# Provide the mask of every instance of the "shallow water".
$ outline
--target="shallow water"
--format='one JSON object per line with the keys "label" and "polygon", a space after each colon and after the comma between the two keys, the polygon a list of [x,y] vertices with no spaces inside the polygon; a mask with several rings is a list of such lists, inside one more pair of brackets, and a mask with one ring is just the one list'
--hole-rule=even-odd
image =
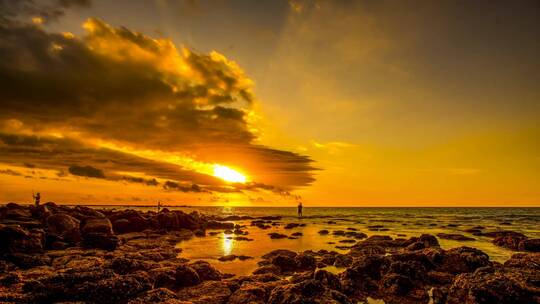
{"label": "shallow water", "polygon": [[[523,233],[531,238],[540,238],[540,208],[305,208],[303,219],[296,218],[296,208],[248,207],[182,207],[173,209],[180,209],[186,212],[198,211],[204,213],[224,216],[231,215],[246,215],[254,217],[275,215],[282,216],[281,225],[264,230],[257,227],[249,227],[251,220],[234,222],[248,227],[244,229],[254,241],[237,241],[229,238],[220,229],[218,234],[195,238],[179,243],[178,247],[182,249],[181,257],[206,260],[222,271],[239,275],[250,274],[257,266],[260,256],[275,249],[286,249],[297,251],[326,249],[347,252],[334,247],[352,245],[340,242],[347,237],[330,235],[322,236],[317,233],[324,228],[330,231],[353,228],[368,235],[388,235],[394,238],[417,236],[426,233],[435,235],[439,233],[456,233],[474,238],[474,241],[458,241],[439,239],[441,246],[446,249],[462,246],[475,247],[487,253],[493,261],[503,262],[516,252],[492,245],[491,238],[475,236],[462,231],[477,226],[485,226],[484,232],[498,230],[511,230]],[[286,239],[272,240],[267,234],[271,232],[277,232],[289,235],[295,232],[302,232],[303,236],[296,239]],[[255,258],[243,261],[221,262],[217,258],[230,254],[251,256]],[[284,225],[291,222],[307,224],[306,226],[292,229],[283,229]],[[389,231],[370,231],[368,226],[380,225]],[[336,224],[328,224],[332,220]]]}

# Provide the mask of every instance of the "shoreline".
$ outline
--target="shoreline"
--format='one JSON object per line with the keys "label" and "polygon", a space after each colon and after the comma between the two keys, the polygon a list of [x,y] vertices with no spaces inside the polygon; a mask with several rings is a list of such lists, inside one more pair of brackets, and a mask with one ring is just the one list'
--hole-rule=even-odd
{"label": "shoreline", "polygon": [[[186,259],[178,245],[220,234],[245,243],[258,231],[269,239],[276,238],[306,237],[293,230],[286,234],[274,232],[269,227],[281,226],[285,229],[294,229],[298,223],[283,223],[280,216],[221,216],[171,211],[166,208],[159,213],[152,211],[97,209],[81,206],[71,207],[49,203],[37,207],[13,204],[0,206],[0,239],[3,245],[0,252],[0,303],[44,303],[74,301],[86,303],[300,303],[306,299],[313,303],[360,303],[379,298],[386,303],[496,303],[540,303],[540,289],[534,282],[540,282],[540,242],[517,232],[503,230],[487,232],[477,229],[479,234],[493,238],[494,245],[520,250],[504,263],[494,262],[481,250],[465,246],[444,250],[438,241],[444,238],[461,238],[454,235],[422,235],[395,238],[385,235],[369,235],[352,229],[342,232],[349,236],[342,252],[327,249],[292,251],[286,248],[265,252],[260,256],[231,255],[222,257],[225,264],[238,260],[256,260],[257,267],[252,274],[239,276],[221,272],[208,262]],[[500,284],[507,289],[503,293],[500,289]]]}

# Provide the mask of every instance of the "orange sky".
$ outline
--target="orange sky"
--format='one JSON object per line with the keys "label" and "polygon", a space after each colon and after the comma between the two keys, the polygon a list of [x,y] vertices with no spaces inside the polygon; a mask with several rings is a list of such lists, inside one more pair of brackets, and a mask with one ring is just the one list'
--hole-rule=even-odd
{"label": "orange sky", "polygon": [[23,5],[7,4],[0,26],[0,91],[0,202],[31,200],[32,191],[40,191],[45,201],[94,204],[155,204],[158,200],[172,204],[275,206],[294,206],[299,198],[309,206],[540,206],[540,110],[539,11],[538,3],[475,2],[459,4],[453,1],[373,2],[287,1],[113,1],[64,2],[61,16],[52,20],[46,0],[29,9]]}

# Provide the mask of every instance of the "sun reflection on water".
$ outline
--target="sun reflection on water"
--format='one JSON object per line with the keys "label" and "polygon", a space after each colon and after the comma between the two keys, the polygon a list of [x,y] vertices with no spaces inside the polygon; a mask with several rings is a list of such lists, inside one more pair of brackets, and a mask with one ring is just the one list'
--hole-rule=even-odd
{"label": "sun reflection on water", "polygon": [[223,254],[226,255],[230,255],[232,251],[234,243],[234,240],[225,236],[224,235],[222,244]]}

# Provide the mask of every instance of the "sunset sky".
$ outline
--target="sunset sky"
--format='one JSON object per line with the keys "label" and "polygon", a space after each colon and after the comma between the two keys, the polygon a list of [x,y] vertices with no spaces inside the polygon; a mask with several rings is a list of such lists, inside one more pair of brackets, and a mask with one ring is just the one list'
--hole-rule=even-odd
{"label": "sunset sky", "polygon": [[294,206],[299,199],[307,206],[540,206],[540,1],[290,1],[54,0],[0,1],[0,202],[30,202],[33,191],[40,191],[44,201],[93,204],[163,204],[275,206]]}

